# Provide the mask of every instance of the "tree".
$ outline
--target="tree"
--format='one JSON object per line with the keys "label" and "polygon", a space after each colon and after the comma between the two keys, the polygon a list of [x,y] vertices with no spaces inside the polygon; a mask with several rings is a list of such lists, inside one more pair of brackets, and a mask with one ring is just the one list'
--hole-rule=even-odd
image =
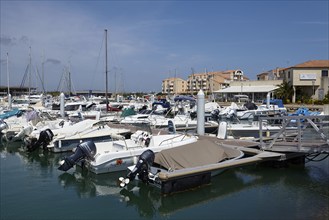
{"label": "tree", "polygon": [[275,95],[276,97],[281,99],[285,102],[289,99],[290,101],[294,93],[292,85],[291,86],[290,82],[283,82],[283,83],[279,85],[279,88],[275,90]]}

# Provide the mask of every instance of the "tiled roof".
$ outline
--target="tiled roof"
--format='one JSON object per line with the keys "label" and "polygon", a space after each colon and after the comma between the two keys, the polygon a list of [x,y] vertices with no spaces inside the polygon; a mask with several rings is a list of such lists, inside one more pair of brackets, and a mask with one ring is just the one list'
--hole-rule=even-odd
{"label": "tiled roof", "polygon": [[309,68],[329,68],[329,60],[312,60],[293,66],[295,68],[306,68],[304,67]]}

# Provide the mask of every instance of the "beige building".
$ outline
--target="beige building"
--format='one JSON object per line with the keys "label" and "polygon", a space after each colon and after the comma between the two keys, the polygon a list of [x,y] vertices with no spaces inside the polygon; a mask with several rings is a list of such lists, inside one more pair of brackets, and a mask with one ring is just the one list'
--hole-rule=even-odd
{"label": "beige building", "polygon": [[273,97],[275,91],[283,81],[281,80],[253,80],[251,81],[235,81],[231,82],[229,87],[215,91],[214,92],[217,96],[217,98],[221,101],[235,101],[234,97],[237,95],[247,95],[250,101],[255,102],[261,102],[266,98],[268,94],[272,97]]}
{"label": "beige building", "polygon": [[209,72],[203,73],[198,73],[189,75],[187,81],[187,92],[190,93],[195,94],[201,89],[206,93],[204,94],[209,94],[216,90],[222,89],[228,87],[232,81],[245,81],[249,79],[244,76],[244,75],[242,70],[228,70],[226,71]]}
{"label": "beige building", "polygon": [[328,71],[329,69],[329,60],[312,60],[283,69],[280,72],[280,77],[282,77],[284,81],[288,82],[292,85],[294,90],[294,94],[292,100],[294,104],[296,101],[297,91],[301,91],[316,100],[323,100],[324,96],[328,93],[329,87]]}
{"label": "beige building", "polygon": [[275,68],[277,69],[270,70],[257,75],[257,80],[263,81],[266,80],[276,80],[280,79],[280,71],[284,68]]}
{"label": "beige building", "polygon": [[185,80],[175,77],[177,78],[168,78],[163,80],[162,83],[162,93],[167,94],[181,94],[186,93],[187,89],[187,83]]}

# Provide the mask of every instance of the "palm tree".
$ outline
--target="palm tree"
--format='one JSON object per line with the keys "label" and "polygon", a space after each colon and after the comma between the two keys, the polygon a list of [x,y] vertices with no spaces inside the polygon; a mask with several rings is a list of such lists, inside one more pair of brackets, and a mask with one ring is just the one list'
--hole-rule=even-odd
{"label": "palm tree", "polygon": [[282,99],[285,103],[287,99],[291,100],[292,97],[294,92],[293,89],[292,84],[291,86],[290,82],[283,82],[283,83],[279,85],[279,88],[275,90],[275,95],[276,97]]}

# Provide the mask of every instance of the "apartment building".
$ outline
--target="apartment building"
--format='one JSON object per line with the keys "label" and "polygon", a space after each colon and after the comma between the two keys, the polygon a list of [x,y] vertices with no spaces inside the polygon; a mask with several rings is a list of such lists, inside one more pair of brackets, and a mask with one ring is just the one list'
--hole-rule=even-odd
{"label": "apartment building", "polygon": [[228,71],[223,71],[209,72],[192,74],[188,76],[187,83],[187,92],[190,93],[195,94],[201,89],[207,94],[211,93],[216,90],[222,89],[228,87],[232,81],[245,81],[249,79],[244,76],[244,74],[242,70],[226,70]]}
{"label": "apartment building", "polygon": [[329,64],[329,60],[311,60],[306,62],[280,70],[280,76],[285,82],[289,82],[293,87],[294,91],[294,94],[291,101],[295,104],[297,95],[298,95],[298,91],[302,91],[306,95],[311,97],[316,100],[323,100],[325,95],[329,92],[329,80],[328,76]]}
{"label": "apartment building", "polygon": [[217,71],[212,72],[198,73],[193,73],[189,75],[186,81],[180,78],[174,78],[176,77],[164,79],[162,82],[162,93],[167,94],[196,94],[201,88],[206,95],[212,93],[213,91],[229,87],[230,83],[236,81],[245,81],[249,80],[246,76],[245,78],[243,71],[239,69],[235,70]]}
{"label": "apartment building", "polygon": [[163,80],[162,83],[162,93],[167,94],[181,94],[186,93],[187,89],[187,82],[184,80],[180,78],[174,77],[170,78],[168,78]]}

